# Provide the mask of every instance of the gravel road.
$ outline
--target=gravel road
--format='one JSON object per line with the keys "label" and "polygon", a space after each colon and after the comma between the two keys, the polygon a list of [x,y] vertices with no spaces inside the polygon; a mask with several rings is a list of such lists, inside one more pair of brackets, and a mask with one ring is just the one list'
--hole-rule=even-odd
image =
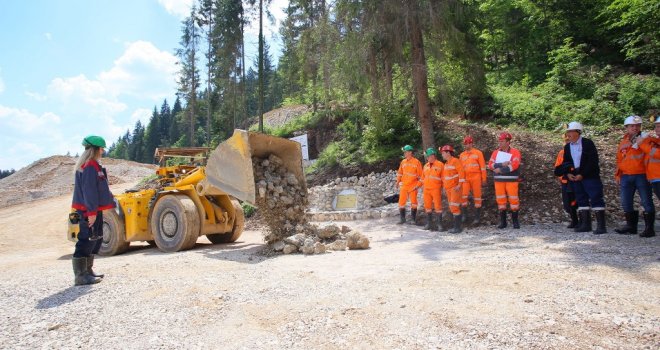
{"label": "gravel road", "polygon": [[100,285],[73,287],[70,255],[74,247],[65,241],[63,228],[70,197],[63,196],[6,208],[0,211],[0,349],[66,348],[197,349],[382,349],[386,348],[411,349],[445,348],[460,349],[643,349],[660,348],[660,238],[645,239],[611,234],[598,237],[588,234],[567,233],[560,225],[530,226],[496,233],[492,228],[473,229],[458,235],[424,232],[420,227],[394,225],[395,218],[342,223],[366,234],[371,240],[370,250],[335,252],[314,256],[265,254],[261,231],[247,231],[236,244],[212,245],[203,237],[191,251],[166,254],[144,244],[134,246],[126,255],[97,259],[95,270],[108,274]]}

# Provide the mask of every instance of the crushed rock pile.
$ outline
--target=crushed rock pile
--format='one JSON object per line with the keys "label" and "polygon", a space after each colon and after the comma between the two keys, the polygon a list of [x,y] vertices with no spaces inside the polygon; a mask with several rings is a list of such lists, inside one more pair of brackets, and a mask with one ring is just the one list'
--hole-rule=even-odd
{"label": "crushed rock pile", "polygon": [[307,224],[305,227],[305,232],[297,233],[272,244],[273,250],[287,254],[300,252],[306,255],[317,254],[322,254],[328,251],[339,251],[361,249],[369,249],[370,240],[363,234],[357,231],[353,231],[347,226],[338,227],[337,225],[333,224],[323,227]]}
{"label": "crushed rock pile", "polygon": [[264,159],[256,157],[252,158],[256,192],[256,204],[259,209],[261,218],[267,225],[265,241],[273,250],[287,254],[298,252],[305,254],[319,254],[324,253],[328,250],[365,249],[370,245],[367,237],[356,231],[352,231],[347,227],[338,228],[335,224],[322,228],[311,224],[307,221],[305,212],[308,204],[307,190],[305,184],[300,182],[293,173],[287,170],[280,158],[272,154],[268,158]]}

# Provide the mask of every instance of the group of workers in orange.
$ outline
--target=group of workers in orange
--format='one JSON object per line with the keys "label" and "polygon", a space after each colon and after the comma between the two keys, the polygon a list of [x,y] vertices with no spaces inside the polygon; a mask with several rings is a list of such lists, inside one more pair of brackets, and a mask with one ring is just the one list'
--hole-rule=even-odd
{"label": "group of workers in orange", "polygon": [[[519,202],[518,191],[520,159],[520,152],[511,146],[512,134],[503,131],[498,137],[499,148],[493,152],[487,165],[482,152],[474,146],[474,139],[470,136],[466,136],[463,142],[465,150],[457,157],[454,148],[450,145],[445,145],[439,148],[429,148],[424,152],[428,162],[423,166],[413,155],[414,148],[409,145],[403,147],[404,156],[397,173],[397,185],[399,189],[399,198],[400,224],[406,223],[406,204],[410,199],[412,224],[416,223],[418,204],[417,196],[419,189],[423,188],[423,204],[427,217],[425,230],[438,231],[438,222],[442,232],[447,230],[442,221],[442,190],[444,189],[448,207],[453,217],[453,228],[449,229],[450,234],[462,232],[462,224],[467,222],[468,206],[468,197],[472,194],[475,211],[473,225],[481,224],[482,186],[486,184],[488,167],[494,173],[496,200],[498,205],[500,221],[498,228],[507,228],[507,201],[511,212],[512,225],[515,229],[520,228],[518,217]],[[444,162],[438,160],[438,150]]]}
{"label": "group of workers in orange", "polygon": [[[481,222],[482,188],[486,183],[488,168],[493,173],[496,201],[499,213],[499,229],[507,228],[507,203],[511,214],[512,225],[515,230],[520,228],[518,212],[520,207],[519,190],[521,155],[519,151],[511,146],[512,134],[503,131],[498,137],[499,147],[493,151],[487,165],[481,151],[474,147],[472,136],[466,136],[463,142],[465,151],[456,157],[454,148],[449,144],[438,148],[444,163],[439,161],[437,149],[429,148],[425,151],[427,162],[424,166],[413,155],[414,148],[409,145],[403,147],[404,156],[397,173],[397,184],[399,191],[400,224],[406,223],[406,204],[410,200],[412,223],[416,223],[418,203],[417,196],[419,190],[423,189],[423,206],[427,216],[425,230],[438,230],[438,222],[442,232],[447,230],[442,221],[442,190],[444,189],[449,209],[453,216],[453,228],[449,229],[450,234],[462,232],[462,224],[467,222],[468,198],[472,194],[475,211],[473,224],[477,226]],[[643,209],[644,230],[639,233],[641,237],[655,237],[655,211],[651,190],[660,200],[660,117],[654,120],[654,132],[646,133],[641,131],[642,117],[629,115],[624,122],[626,133],[617,147],[615,180],[620,190],[621,203],[625,217],[625,224],[614,231],[620,234],[638,234],[639,212],[634,207],[634,194],[638,191]],[[600,176],[600,167],[597,149],[593,141],[583,136],[583,126],[578,122],[572,122],[566,125],[564,135],[565,145],[558,155],[555,163],[554,174],[561,184],[563,205],[571,220],[568,228],[578,232],[607,233],[603,185]],[[592,210],[596,219],[596,229],[592,230]]]}

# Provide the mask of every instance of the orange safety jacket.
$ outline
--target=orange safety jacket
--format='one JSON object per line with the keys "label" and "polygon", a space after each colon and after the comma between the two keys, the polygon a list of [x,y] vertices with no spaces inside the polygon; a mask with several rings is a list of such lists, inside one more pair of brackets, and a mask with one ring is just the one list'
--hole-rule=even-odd
{"label": "orange safety jacket", "polygon": [[626,134],[619,144],[616,157],[617,163],[615,177],[617,181],[620,180],[621,175],[629,175],[646,174],[646,160],[647,156],[645,154],[639,147],[633,149],[633,144],[630,139],[628,134]]}
{"label": "orange safety jacket", "polygon": [[490,170],[494,170],[499,167],[502,171],[500,174],[494,173],[494,182],[515,182],[519,181],[519,168],[521,161],[521,156],[520,151],[514,148],[510,147],[507,152],[511,154],[510,167],[502,167],[500,163],[495,163],[497,156],[500,151],[499,149],[493,151],[488,163],[488,167]]}
{"label": "orange safety jacket", "polygon": [[647,180],[651,182],[660,181],[660,138],[656,137],[648,137],[639,144],[639,148],[645,153],[646,157],[646,172]]}
{"label": "orange safety jacket", "polygon": [[404,158],[401,162],[397,174],[397,184],[401,183],[401,188],[412,190],[420,186],[421,186],[422,166],[421,162],[417,159],[413,157],[409,160]]}
{"label": "orange safety jacket", "polygon": [[460,155],[460,159],[463,165],[466,174],[480,173],[484,182],[487,177],[485,160],[482,152],[475,148],[470,149],[472,150],[462,152]]}
{"label": "orange safety jacket", "polygon": [[[556,168],[564,163],[564,149],[562,148],[559,152],[556,159],[554,166]],[[562,184],[567,184],[568,182],[568,180],[563,176],[558,176],[558,178]]]}
{"label": "orange safety jacket", "polygon": [[431,190],[440,189],[442,186],[442,174],[444,166],[442,162],[436,161],[432,163],[431,162],[425,164],[423,169],[422,182],[425,190]]}
{"label": "orange safety jacket", "polygon": [[451,157],[450,159],[445,162],[444,168],[442,174],[443,187],[446,189],[452,189],[461,184],[465,182],[465,173],[462,164],[459,159],[455,157]]}

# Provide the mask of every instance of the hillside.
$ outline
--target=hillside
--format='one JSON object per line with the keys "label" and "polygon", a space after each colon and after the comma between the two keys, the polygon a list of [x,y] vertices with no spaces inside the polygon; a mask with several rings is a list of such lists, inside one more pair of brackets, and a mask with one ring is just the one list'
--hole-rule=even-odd
{"label": "hillside", "polygon": [[[35,161],[8,177],[0,179],[0,207],[15,205],[35,200],[49,198],[71,193],[73,189],[73,168],[75,164],[76,158],[67,156],[52,156]],[[110,185],[137,181],[154,173],[156,166],[123,160],[104,158],[101,162],[103,166],[107,168]]]}

